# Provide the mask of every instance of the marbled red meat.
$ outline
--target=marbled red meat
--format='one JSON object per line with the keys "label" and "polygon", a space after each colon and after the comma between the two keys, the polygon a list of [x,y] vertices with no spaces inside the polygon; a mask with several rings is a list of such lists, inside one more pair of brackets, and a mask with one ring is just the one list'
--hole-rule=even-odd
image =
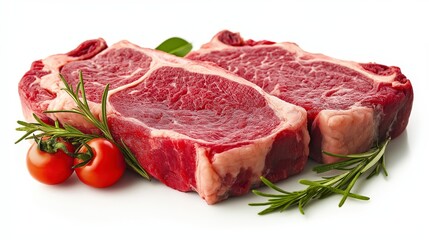
{"label": "marbled red meat", "polygon": [[233,33],[229,31],[222,31],[215,35],[210,42],[205,44],[198,50],[189,53],[186,58],[214,63],[256,84],[269,93],[282,99],[287,102],[293,103],[306,109],[308,113],[308,126],[311,138],[310,149],[310,155],[313,159],[327,163],[340,160],[323,154],[322,150],[340,154],[355,153],[365,151],[375,144],[389,137],[397,137],[406,128],[412,107],[413,97],[413,90],[410,82],[401,72],[399,68],[394,66],[390,67],[374,63],[360,63],[336,59],[325,55],[306,52],[293,43],[276,43],[269,41],[244,40],[239,33]]}
{"label": "marbled red meat", "polygon": [[107,103],[108,123],[114,136],[118,140],[122,139],[135,155],[141,165],[150,175],[172,188],[182,191],[195,191],[211,205],[229,197],[246,194],[250,189],[261,185],[259,176],[264,176],[273,181],[279,181],[302,171],[307,161],[309,140],[306,113],[303,108],[285,102],[265,92],[254,84],[219,67],[178,57],[158,51],[139,47],[127,41],[121,41],[107,48],[103,38],[85,42],[69,53],[53,55],[35,62],[32,67],[24,76],[18,86],[25,117],[31,122],[33,112],[46,121],[57,120],[64,124],[68,124],[87,131],[93,131],[94,127],[85,122],[80,116],[68,113],[44,114],[46,110],[72,109],[75,104],[68,95],[60,89],[64,86],[59,77],[60,72],[70,85],[76,86],[80,70],[83,75],[87,97],[92,111],[96,116],[100,116],[101,108],[101,97],[106,84],[110,84]]}

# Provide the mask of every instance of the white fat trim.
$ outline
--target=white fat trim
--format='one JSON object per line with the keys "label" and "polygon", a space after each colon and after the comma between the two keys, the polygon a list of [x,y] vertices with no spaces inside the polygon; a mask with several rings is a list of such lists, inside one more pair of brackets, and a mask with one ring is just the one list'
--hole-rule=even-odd
{"label": "white fat trim", "polygon": [[43,64],[44,64],[43,71],[57,71],[57,73],[59,69],[67,63],[73,61],[77,59],[75,57],[71,57],[65,54],[55,54],[57,55],[52,55],[42,60]]}
{"label": "white fat trim", "polygon": [[212,165],[207,157],[207,151],[205,148],[195,145],[196,155],[196,170],[195,174],[196,184],[196,190],[201,197],[205,199],[208,204],[212,204],[218,201],[219,191],[221,187],[221,180],[219,176],[213,168]]}
{"label": "white fat trim", "polygon": [[[322,110],[317,116],[313,124],[313,129],[317,124],[322,134],[321,146],[322,150],[339,154],[348,154],[367,150],[372,145],[373,141],[377,134],[378,124],[377,116],[374,115],[374,111],[372,108],[362,107],[354,107],[347,110]],[[329,163],[338,161],[338,159],[323,154],[323,163]]]}
{"label": "white fat trim", "polygon": [[[163,137],[173,139],[182,139],[196,141],[202,143],[210,143],[199,139],[195,139],[183,134],[177,132],[172,130],[160,129],[151,128],[146,126],[146,128],[149,128],[151,133],[151,136],[154,137]],[[136,122],[138,122],[137,120]],[[142,123],[141,125],[143,125]]]}
{"label": "white fat trim", "polygon": [[231,187],[231,185],[222,184],[222,179],[231,178],[235,180],[241,171],[246,171],[251,170],[252,174],[249,180],[251,185],[260,182],[259,177],[261,176],[265,166],[265,159],[271,148],[274,141],[274,137],[266,138],[260,141],[256,141],[251,144],[231,149],[227,151],[220,153],[214,155],[211,161],[207,157],[207,152],[205,148],[196,146],[196,163],[197,169],[195,174],[196,182],[196,189],[200,196],[204,198],[210,205],[220,200],[223,196],[227,195]]}
{"label": "white fat trim", "polygon": [[41,87],[55,93],[60,92],[61,90],[64,86],[59,76],[59,69],[67,63],[74,60],[75,58],[70,57],[64,54],[57,54],[48,57],[42,60],[42,62],[44,66],[42,70],[43,71],[48,72],[50,73],[44,76],[42,76],[39,80],[38,78],[31,84],[39,83]]}
{"label": "white fat trim", "polygon": [[46,75],[41,78],[40,82],[40,86],[43,88],[55,93],[61,92],[64,87],[64,85],[59,76],[59,72],[55,70],[54,69],[51,73]]}
{"label": "white fat trim", "polygon": [[295,129],[303,127],[303,124],[306,128],[307,117],[307,113],[304,108],[291,104],[276,97],[271,95],[267,95],[266,97],[268,105],[272,108],[275,114],[280,120],[284,125],[279,128],[286,129]]}
{"label": "white fat trim", "polygon": [[227,151],[214,155],[212,162],[213,167],[219,175],[225,177],[229,174],[234,178],[236,178],[242,169],[243,170],[252,169],[253,174],[250,180],[252,184],[253,183],[259,182],[259,178],[262,174],[262,172],[265,166],[265,160],[267,155],[270,151],[274,142],[275,136],[265,138],[255,141],[251,144],[231,149]]}

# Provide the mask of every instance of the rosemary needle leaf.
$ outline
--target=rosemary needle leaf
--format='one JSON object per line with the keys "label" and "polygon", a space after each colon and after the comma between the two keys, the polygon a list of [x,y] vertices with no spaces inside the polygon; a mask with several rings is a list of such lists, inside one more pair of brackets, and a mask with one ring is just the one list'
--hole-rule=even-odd
{"label": "rosemary needle leaf", "polygon": [[263,183],[272,189],[285,194],[290,194],[290,192],[284,190],[278,187],[267,179],[265,177],[261,176],[260,178]]}
{"label": "rosemary needle leaf", "polygon": [[383,155],[381,163],[381,169],[382,169],[385,176],[386,176],[387,178],[388,174],[385,164],[385,155]]}
{"label": "rosemary needle leaf", "polygon": [[259,203],[249,203],[249,206],[263,206],[273,204],[270,202],[263,202]]}
{"label": "rosemary needle leaf", "polygon": [[103,125],[106,126],[106,134],[110,136],[111,136],[110,130],[109,130],[107,121],[107,117],[103,117],[106,116],[107,116],[107,109],[106,111],[108,89],[109,89],[109,84],[107,84],[103,92],[102,99],[102,105],[101,103],[102,109],[102,113],[103,119],[102,117]]}
{"label": "rosemary needle leaf", "polygon": [[335,157],[351,159],[349,158],[360,158],[369,157],[373,155],[378,149],[376,148],[374,148],[368,151],[363,153],[353,154],[341,155],[343,154],[336,154],[324,151],[322,151],[324,154]]}
{"label": "rosemary needle leaf", "polygon": [[274,198],[283,197],[286,195],[284,194],[275,194],[265,193],[257,190],[253,190],[252,192],[257,195],[265,197],[272,197]]}
{"label": "rosemary needle leaf", "polygon": [[346,169],[347,171],[346,167],[349,167],[356,163],[360,162],[361,161],[360,158],[352,158],[345,161],[342,161],[334,163],[320,165],[313,168],[313,172],[314,171],[317,173],[321,173],[333,170],[335,169],[339,170]]}
{"label": "rosemary needle leaf", "polygon": [[390,142],[390,138],[368,151],[363,153],[343,155],[324,152],[324,154],[345,159],[336,163],[321,165],[312,169],[317,173],[328,172],[333,170],[343,172],[329,177],[321,177],[321,180],[314,181],[308,180],[300,180],[299,183],[307,186],[304,190],[289,192],[282,189],[262,176],[261,181],[271,189],[281,194],[266,193],[256,190],[251,191],[256,195],[263,197],[268,198],[266,202],[258,203],[250,203],[249,206],[269,206],[257,214],[262,215],[278,211],[282,212],[292,206],[296,206],[302,215],[304,212],[304,208],[314,200],[322,199],[335,194],[342,195],[339,205],[340,208],[349,197],[361,200],[368,200],[371,198],[359,194],[353,193],[351,191],[362,175],[371,170],[367,178],[378,175],[381,170],[387,177],[387,172],[385,166],[385,159],[384,155],[388,144]]}

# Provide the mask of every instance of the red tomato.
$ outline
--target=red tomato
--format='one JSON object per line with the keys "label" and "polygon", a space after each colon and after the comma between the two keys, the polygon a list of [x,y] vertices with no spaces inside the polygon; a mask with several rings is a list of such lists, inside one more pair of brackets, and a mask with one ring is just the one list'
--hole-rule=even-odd
{"label": "red tomato", "polygon": [[[50,153],[40,150],[37,143],[33,143],[27,153],[27,167],[32,177],[41,182],[45,184],[53,185],[61,183],[68,179],[72,175],[73,171],[73,157],[69,156],[61,150],[58,150],[54,153]],[[73,152],[73,148],[71,144],[66,142],[61,142],[65,145],[69,152]]]}
{"label": "red tomato", "polygon": [[[79,179],[86,184],[93,187],[102,188],[110,186],[116,183],[122,176],[125,171],[126,165],[124,158],[120,150],[117,146],[106,139],[102,138],[96,138],[91,140],[87,143],[91,148],[93,152],[93,158],[84,166],[75,168],[75,171]],[[74,165],[78,164],[84,161],[75,157]],[[81,153],[85,153],[89,150],[85,147],[82,147],[79,152]]]}

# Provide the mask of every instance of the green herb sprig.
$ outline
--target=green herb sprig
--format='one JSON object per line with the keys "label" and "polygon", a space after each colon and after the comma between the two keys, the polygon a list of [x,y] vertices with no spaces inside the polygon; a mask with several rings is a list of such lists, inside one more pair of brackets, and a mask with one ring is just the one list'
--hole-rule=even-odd
{"label": "green herb sprig", "polygon": [[18,121],[18,124],[22,126],[15,130],[27,132],[22,137],[15,142],[16,144],[24,139],[33,139],[45,137],[58,138],[62,138],[67,140],[71,140],[71,142],[84,144],[88,141],[95,138],[103,137],[109,140],[118,146],[123,154],[127,165],[143,177],[147,179],[151,179],[147,173],[140,165],[135,157],[130,150],[121,139],[120,143],[116,142],[111,133],[107,121],[107,109],[106,109],[109,84],[107,84],[103,92],[101,104],[102,112],[100,120],[92,114],[86,96],[82,73],[80,70],[79,75],[79,81],[75,90],[71,85],[70,86],[62,75],[59,76],[66,87],[62,89],[73,99],[77,107],[70,110],[57,110],[47,111],[44,113],[68,113],[81,115],[84,119],[101,131],[102,136],[95,134],[86,134],[74,127],[66,124],[62,125],[56,120],[53,126],[43,122],[40,118],[33,114],[36,123],[29,123],[22,121]]}
{"label": "green herb sprig", "polygon": [[346,155],[342,155],[325,152],[323,153],[330,156],[347,159],[346,160],[330,164],[320,165],[312,169],[317,173],[325,173],[333,170],[343,172],[340,174],[328,177],[324,177],[320,180],[313,181],[311,180],[301,180],[298,182],[308,187],[304,190],[289,192],[280,188],[262,176],[261,181],[270,188],[279,194],[266,193],[256,190],[251,191],[256,195],[263,197],[268,198],[267,202],[257,203],[250,203],[249,206],[269,206],[257,214],[262,215],[277,211],[282,212],[293,206],[297,206],[300,212],[304,215],[304,207],[308,205],[312,200],[322,199],[335,194],[344,195],[339,203],[339,208],[343,205],[348,197],[363,200],[369,200],[369,197],[357,194],[351,192],[357,181],[363,174],[369,172],[367,179],[379,174],[381,170],[386,177],[388,174],[385,167],[385,159],[384,154],[387,146],[391,138],[389,138],[378,146],[364,153]]}

